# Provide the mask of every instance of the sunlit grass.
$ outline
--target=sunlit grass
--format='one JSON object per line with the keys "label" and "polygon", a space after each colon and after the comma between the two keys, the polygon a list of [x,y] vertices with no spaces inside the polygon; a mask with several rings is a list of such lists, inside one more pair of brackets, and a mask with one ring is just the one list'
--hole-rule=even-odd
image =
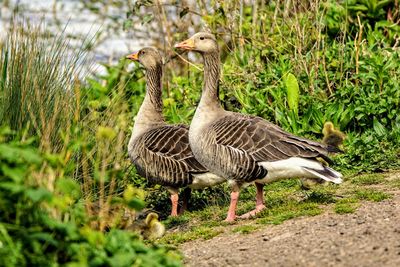
{"label": "sunlit grass", "polygon": [[0,124],[6,124],[14,131],[26,130],[29,135],[37,136],[41,147],[49,151],[59,151],[63,145],[60,133],[72,125],[73,120],[77,117],[79,112],[78,93],[80,83],[78,78],[83,75],[82,67],[85,63],[86,55],[83,49],[76,49],[71,53],[68,40],[62,33],[54,37],[47,33],[42,25],[34,26],[24,22],[13,24],[1,48],[0,57],[0,90],[1,94],[0,101]]}
{"label": "sunlit grass", "polygon": [[391,195],[388,193],[382,191],[371,189],[359,189],[355,190],[355,196],[361,200],[365,200],[378,202],[386,199],[391,198]]}
{"label": "sunlit grass", "polygon": [[334,210],[336,213],[341,214],[351,213],[355,212],[360,205],[358,200],[354,198],[347,198],[339,200],[335,203]]}
{"label": "sunlit grass", "polygon": [[385,179],[384,175],[376,173],[372,173],[374,174],[366,174],[354,177],[354,178],[350,180],[351,182],[351,183],[359,185],[370,185],[383,183]]}

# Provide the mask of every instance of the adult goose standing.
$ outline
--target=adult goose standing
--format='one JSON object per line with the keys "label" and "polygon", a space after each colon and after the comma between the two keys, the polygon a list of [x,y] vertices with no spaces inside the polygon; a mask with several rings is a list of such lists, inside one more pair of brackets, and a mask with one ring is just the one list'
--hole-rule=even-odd
{"label": "adult goose standing", "polygon": [[[171,195],[172,209],[171,216],[177,216],[178,196],[179,188],[186,187],[196,189],[214,185],[223,182],[224,179],[210,172],[201,164],[196,160],[189,146],[188,133],[188,126],[181,124],[170,125],[166,123],[162,113],[162,78],[163,70],[162,57],[158,51],[152,47],[146,47],[126,57],[129,59],[137,61],[143,65],[146,71],[146,94],[143,102],[136,117],[131,137],[128,146],[128,153],[131,160],[140,175],[147,178],[150,182],[166,186]],[[183,208],[187,205],[185,202]]]}
{"label": "adult goose standing", "polygon": [[330,162],[327,153],[331,150],[329,146],[293,135],[284,131],[279,127],[259,117],[226,111],[222,108],[218,97],[219,91],[220,62],[218,45],[214,35],[200,31],[188,39],[176,45],[176,47],[201,53],[204,61],[204,79],[202,95],[189,129],[189,142],[196,159],[212,172],[229,180],[232,186],[231,199],[226,221],[233,221],[236,217],[235,212],[241,186],[254,181],[257,189],[256,204],[256,209],[240,217],[247,218],[254,215],[265,208],[263,198],[263,184],[281,179],[294,177],[319,178],[336,183],[341,183],[341,174],[319,162],[318,157]]}

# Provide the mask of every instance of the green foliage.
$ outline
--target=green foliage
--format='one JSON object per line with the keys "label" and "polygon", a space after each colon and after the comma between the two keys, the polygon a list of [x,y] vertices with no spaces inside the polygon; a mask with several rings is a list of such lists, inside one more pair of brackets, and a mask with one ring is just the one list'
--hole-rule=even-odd
{"label": "green foliage", "polygon": [[399,18],[398,6],[396,6],[396,1],[390,0],[346,0],[344,1],[328,1],[323,4],[327,11],[326,10],[325,24],[329,33],[335,35],[346,31],[354,37],[360,29],[360,27],[366,28],[367,34],[375,38],[379,36],[375,41],[383,40],[387,41],[389,44],[395,41],[400,32],[400,26],[396,22]]}
{"label": "green foliage", "polygon": [[[135,233],[113,229],[107,233],[94,230],[85,225],[87,218],[80,199],[80,187],[75,180],[66,177],[59,179],[54,192],[38,184],[38,176],[49,176],[54,170],[48,168],[44,172],[42,166],[47,166],[46,158],[36,149],[32,148],[29,143],[16,141],[0,142],[0,241],[2,248],[0,252],[0,266],[48,266],[56,264],[67,264],[71,266],[176,266],[180,266],[178,258],[165,248],[155,246],[151,247],[145,246],[139,237]],[[3,132],[9,132],[2,128],[1,141],[6,137]]]}
{"label": "green foliage", "polygon": [[53,38],[46,34],[43,26],[32,27],[27,23],[13,25],[1,49],[0,58],[0,124],[7,125],[14,130],[27,130],[29,134],[39,136],[42,146],[60,146],[61,141],[58,135],[60,130],[69,123],[74,114],[75,96],[75,80],[83,73],[81,67],[85,62],[85,56],[82,48],[77,50],[71,57],[68,49],[69,44],[63,33]]}
{"label": "green foliage", "polygon": [[[276,2],[258,11],[258,17],[251,13],[251,8],[245,10],[240,33],[245,41],[233,35],[227,46],[234,47],[230,51],[222,44],[222,53],[225,57],[221,82],[221,98],[230,110],[261,116],[278,124],[290,132],[307,137],[320,140],[322,127],[325,121],[331,121],[350,136],[344,143],[345,153],[336,160],[341,170],[369,171],[396,168],[400,167],[399,153],[400,89],[400,54],[395,44],[397,25],[381,27],[388,14],[392,14],[392,22],[399,15],[395,10],[393,1],[327,1],[315,6],[308,6],[295,10]],[[217,32],[230,29],[231,21],[224,15],[232,12],[232,5],[222,4],[213,16],[207,17],[210,27]],[[295,15],[286,17],[276,16],[276,11]],[[271,28],[255,27],[260,24],[272,25]],[[361,30],[356,16],[361,17]]]}
{"label": "green foliage", "polygon": [[288,105],[291,110],[295,112],[296,115],[298,115],[299,94],[299,86],[296,78],[293,74],[289,73],[286,77],[285,79],[285,83],[287,92],[287,97]]}
{"label": "green foliage", "polygon": [[143,190],[128,185],[130,174],[135,172],[128,170],[129,162],[126,157],[125,147],[129,137],[128,120],[131,120],[125,87],[129,82],[130,75],[121,73],[127,67],[125,63],[110,69],[109,75],[102,80],[93,78],[86,83],[78,80],[81,66],[84,61],[80,50],[75,54],[68,50],[68,41],[62,34],[53,39],[43,33],[42,28],[16,25],[7,36],[5,44],[1,46],[0,101],[4,102],[0,109],[1,125],[6,124],[6,128],[1,128],[0,139],[0,235],[0,266],[47,266],[59,265],[82,266],[180,266],[180,257],[167,248],[154,245],[145,245],[139,235],[125,228],[135,229],[135,212],[145,207]]}
{"label": "green foliage", "polygon": [[[12,265],[43,265],[68,264],[72,266],[177,266],[179,262],[173,252],[158,246],[145,246],[138,236],[129,231],[116,229],[131,226],[124,219],[126,211],[129,217],[145,206],[143,188],[146,192],[147,207],[161,212],[162,219],[168,215],[170,208],[168,192],[159,186],[149,185],[145,179],[137,175],[126,154],[126,148],[135,116],[144,97],[145,87],[143,71],[137,64],[131,69],[126,59],[105,67],[105,75],[82,77],[81,65],[85,60],[83,49],[70,54],[67,40],[63,34],[51,39],[42,27],[14,27],[0,47],[0,123],[16,131],[12,133],[4,128],[0,137],[0,242],[4,249],[0,250],[0,259]],[[347,134],[343,154],[335,156],[336,168],[346,173],[400,168],[400,57],[397,40],[399,35],[398,12],[393,12],[394,1],[361,0],[308,2],[296,7],[289,1],[273,1],[266,5],[257,0],[250,6],[244,2],[218,1],[205,10],[176,5],[176,20],[166,28],[164,44],[183,39],[183,27],[173,33],[174,26],[184,23],[197,30],[204,26],[186,23],[193,15],[200,16],[208,28],[219,35],[223,68],[220,87],[220,96],[225,109],[261,116],[298,135],[320,140],[323,122],[331,121]],[[348,192],[343,193],[335,186],[318,186],[310,192],[302,192],[296,179],[267,185],[266,203],[268,207],[255,221],[261,224],[278,224],[295,217],[316,215],[322,212],[322,205],[333,203],[335,212],[348,213],[357,210],[359,200],[382,201],[391,195],[364,186],[384,183],[380,175],[363,175],[350,180]],[[229,186],[222,185],[211,189],[193,192],[188,212],[181,217],[167,219],[166,225],[177,230],[163,238],[161,242],[175,244],[199,238],[208,239],[221,233],[229,199]],[[187,67],[172,59],[165,67],[163,98],[165,116],[170,123],[190,123],[201,92],[202,72],[192,65]],[[164,17],[166,5],[157,5],[160,13],[149,12],[153,1],[138,1],[129,9],[126,20],[114,19],[115,23],[126,30],[135,27],[139,18],[143,27],[152,27],[154,21]],[[254,187],[242,189],[238,213],[246,212],[254,207]],[[110,5],[110,1],[85,1],[87,8],[98,14]],[[238,226],[233,232],[249,233],[259,226]],[[125,7],[126,1],[113,1],[113,7]]]}

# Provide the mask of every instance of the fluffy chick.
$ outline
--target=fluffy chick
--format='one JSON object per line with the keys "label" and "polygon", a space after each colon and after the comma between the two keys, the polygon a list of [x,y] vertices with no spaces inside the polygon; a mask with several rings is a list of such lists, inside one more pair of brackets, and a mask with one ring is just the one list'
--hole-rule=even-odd
{"label": "fluffy chick", "polygon": [[152,212],[147,215],[147,216],[145,220],[145,226],[142,230],[142,234],[145,239],[154,240],[162,237],[165,233],[165,227],[162,223],[158,221],[158,216],[156,213]]}
{"label": "fluffy chick", "polygon": [[342,132],[334,127],[333,123],[328,121],[328,122],[325,123],[322,131],[323,135],[324,136],[322,141],[324,144],[338,148],[342,145],[343,142],[346,137],[346,135]]}
{"label": "fluffy chick", "polygon": [[[329,121],[324,124],[322,132],[323,134],[323,138],[322,143],[323,143],[329,146],[336,148],[338,152],[343,152],[340,147],[346,137],[344,133],[339,130],[335,128],[332,122]],[[322,179],[312,179],[302,178],[301,181],[301,187],[306,190],[310,189],[317,184],[325,184],[326,181]],[[322,159],[318,159],[318,160],[323,162],[324,165],[329,165]]]}

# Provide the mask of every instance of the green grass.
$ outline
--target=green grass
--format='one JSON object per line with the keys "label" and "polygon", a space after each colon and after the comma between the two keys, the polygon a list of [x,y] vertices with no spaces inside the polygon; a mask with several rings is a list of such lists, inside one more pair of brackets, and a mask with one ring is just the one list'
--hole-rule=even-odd
{"label": "green grass", "polygon": [[168,234],[159,240],[162,243],[172,245],[176,245],[187,242],[192,240],[201,239],[199,238],[206,240],[210,239],[218,235],[224,231],[221,229],[214,229],[208,226],[200,226],[198,227],[194,227],[191,229],[186,230],[188,231],[179,231],[169,234]]}
{"label": "green grass", "polygon": [[356,189],[354,193],[357,198],[361,200],[365,200],[378,202],[391,198],[391,195],[388,193],[381,191],[373,189]]}
{"label": "green grass", "polygon": [[233,233],[248,234],[260,228],[259,226],[253,225],[244,225],[236,227],[232,230]]}
{"label": "green grass", "polygon": [[85,62],[85,52],[82,47],[77,49],[71,54],[69,48],[69,42],[64,33],[60,33],[54,38],[41,26],[32,26],[27,23],[18,23],[13,25],[0,51],[0,105],[0,124],[9,126],[12,130],[19,131],[24,130],[30,135],[40,137],[40,145],[48,150],[60,149],[63,141],[60,137],[60,130],[70,127],[76,113],[81,108],[76,106],[77,102],[76,95],[79,82],[78,78],[83,75],[82,66]]}
{"label": "green grass", "polygon": [[389,184],[390,186],[396,188],[400,189],[400,179],[396,179],[389,182]]}
{"label": "green grass", "polygon": [[287,220],[302,216],[314,216],[320,214],[322,211],[318,203],[305,202],[299,203],[294,201],[290,201],[284,205],[275,207],[267,210],[263,212],[257,222],[263,224],[280,224]]}
{"label": "green grass", "polygon": [[371,185],[384,183],[385,179],[384,175],[376,173],[372,173],[374,174],[365,174],[357,176],[350,180],[351,182],[352,183],[358,185]]}
{"label": "green grass", "polygon": [[355,198],[344,198],[346,199],[342,199],[336,202],[334,207],[334,211],[339,214],[343,214],[352,213],[356,211],[359,206],[360,205],[358,200]]}

